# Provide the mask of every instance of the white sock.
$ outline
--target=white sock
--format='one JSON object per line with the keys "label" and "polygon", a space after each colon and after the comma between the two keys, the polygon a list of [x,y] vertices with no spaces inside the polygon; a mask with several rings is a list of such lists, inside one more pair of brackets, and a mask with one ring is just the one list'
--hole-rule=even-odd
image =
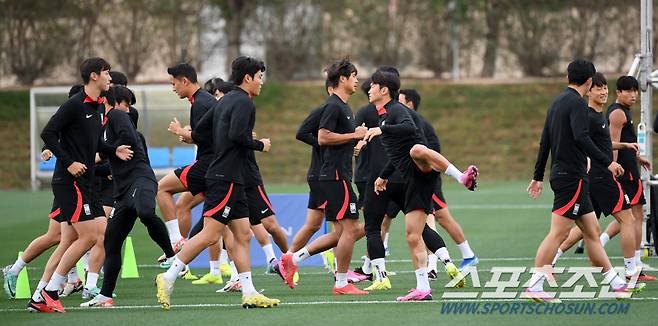
{"label": "white sock", "polygon": [[610,280],[609,283],[612,289],[618,289],[626,285],[625,281],[621,279],[614,269],[615,268],[610,268],[607,272],[603,273],[604,278],[604,282],[606,280]]}
{"label": "white sock", "polygon": [[443,264],[446,264],[451,262],[451,260],[450,256],[446,247],[441,247],[443,248],[440,248],[435,252],[436,256],[440,259]]}
{"label": "white sock", "polygon": [[219,259],[220,264],[222,264],[229,263],[228,256],[228,252],[224,249],[222,249],[220,254]]}
{"label": "white sock", "polygon": [[75,265],[69,272],[67,275],[67,279],[68,283],[75,283],[79,278],[77,271],[77,267]]}
{"label": "white sock", "polygon": [[61,287],[62,284],[66,282],[67,279],[66,276],[61,275],[55,272],[52,276],[46,287],[45,286],[46,291],[59,291]]}
{"label": "white sock", "polygon": [[232,270],[230,281],[234,282],[239,280],[237,268],[236,267],[234,261],[230,261],[231,272]]}
{"label": "white sock", "polygon": [[463,259],[466,259],[474,257],[475,255],[467,241],[466,240],[462,243],[457,245],[461,253]]}
{"label": "white sock", "polygon": [[374,270],[372,271],[377,280],[381,281],[382,280],[387,277],[386,269],[385,264],[385,259],[383,258],[380,258],[372,260],[372,265],[374,266]]}
{"label": "white sock", "polygon": [[386,232],[384,236],[383,243],[385,249],[389,248],[388,247],[389,234],[391,233],[387,232]]}
{"label": "white sock", "polygon": [[169,269],[164,273],[164,277],[167,281],[171,282],[175,282],[179,274],[185,267],[185,263],[182,261],[176,256],[175,256],[174,260],[171,265]]}
{"label": "white sock", "polygon": [[293,264],[298,265],[303,261],[311,256],[307,248],[305,247],[294,253],[292,258]]}
{"label": "white sock", "polygon": [[416,289],[422,291],[426,291],[430,290],[428,275],[428,271],[426,267],[422,267],[416,270],[415,270],[417,285],[416,284]]}
{"label": "white sock", "polygon": [[642,250],[636,250],[635,253],[635,257],[634,255],[636,265],[640,267],[641,269],[643,266],[643,264],[641,260]]}
{"label": "white sock", "polygon": [[183,238],[180,232],[178,221],[177,219],[173,219],[173,220],[164,222],[167,229],[170,239],[172,246],[182,239]]}
{"label": "white sock", "polygon": [[362,267],[362,271],[366,274],[371,274],[372,272],[371,265],[371,261],[369,257],[365,256],[364,257],[364,261]]}
{"label": "white sock", "polygon": [[268,265],[272,260],[272,259],[276,259],[276,256],[275,256],[272,244],[271,243],[261,247],[266,255],[266,261]]}
{"label": "white sock", "polygon": [[33,292],[32,300],[37,301],[35,302],[40,302],[44,301],[44,300],[40,293],[41,290],[46,287],[47,283],[47,282],[40,280],[34,293]]}
{"label": "white sock", "polygon": [[544,274],[540,272],[534,272],[531,277],[529,284],[529,289],[534,292],[539,292],[543,291],[543,286],[545,278]]}
{"label": "white sock", "polygon": [[86,283],[85,284],[85,288],[90,289],[96,288],[97,287],[97,283],[99,276],[99,274],[98,273],[88,272],[87,275]]}
{"label": "white sock", "polygon": [[457,182],[461,183],[461,179],[463,175],[463,173],[452,164],[451,163],[445,171],[445,174],[451,176],[455,179],[457,180]]}
{"label": "white sock", "polygon": [[552,266],[555,266],[557,261],[561,256],[563,253],[563,252],[559,247],[557,251],[557,252],[552,262]]}
{"label": "white sock", "polygon": [[603,232],[600,236],[600,242],[603,247],[605,247],[605,246],[610,239],[609,235],[605,232]]}
{"label": "white sock", "polygon": [[336,273],[336,276],[335,287],[340,288],[344,287],[348,285],[347,274],[348,273]]}
{"label": "white sock", "polygon": [[624,258],[624,260],[625,272],[626,276],[632,276],[636,274],[637,272],[637,266],[635,262],[635,258],[633,257],[629,257],[631,258]]}
{"label": "white sock", "polygon": [[437,270],[438,257],[434,254],[428,254],[428,267],[427,265],[428,271],[430,271],[432,270],[436,272]]}
{"label": "white sock", "polygon": [[242,294],[245,295],[249,295],[257,293],[257,292],[253,284],[252,279],[251,272],[243,272],[245,273],[240,273],[238,276],[241,284],[242,290]]}
{"label": "white sock", "polygon": [[12,275],[18,276],[19,274],[26,264],[21,257],[18,257],[14,264],[12,266],[9,270],[9,273],[14,274]]}
{"label": "white sock", "polygon": [[220,262],[218,261],[209,261],[210,269],[210,273],[212,276],[216,276],[220,275]]}
{"label": "white sock", "polygon": [[83,264],[84,268],[87,272],[89,269],[89,263],[88,265],[90,255],[91,253],[92,252],[88,251],[81,257]]}

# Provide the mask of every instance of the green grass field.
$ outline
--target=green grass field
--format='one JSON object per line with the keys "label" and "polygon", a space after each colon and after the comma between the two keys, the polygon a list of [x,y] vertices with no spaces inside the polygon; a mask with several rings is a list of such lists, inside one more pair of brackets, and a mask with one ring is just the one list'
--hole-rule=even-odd
{"label": "green grass field", "polygon": [[[331,295],[333,277],[319,268],[301,268],[301,284],[294,290],[287,289],[277,276],[265,275],[262,268],[253,270],[255,286],[269,296],[281,299],[282,305],[273,309],[245,310],[240,307],[240,295],[215,293],[217,286],[192,285],[189,281],[178,280],[172,297],[173,309],[166,313],[157,306],[152,278],[162,270],[152,267],[140,266],[141,279],[118,280],[116,309],[75,309],[82,300],[77,294],[62,300],[68,311],[64,314],[30,314],[24,311],[26,300],[0,299],[0,314],[3,325],[114,324],[168,325],[173,324],[279,325],[360,324],[376,325],[427,324],[461,325],[498,323],[504,325],[523,324],[616,325],[655,325],[658,284],[648,284],[647,290],[623,302],[628,304],[626,314],[562,315],[458,314],[441,314],[442,306],[448,301],[440,298],[444,292],[476,291],[469,280],[467,288],[462,290],[446,289],[447,277],[443,274],[433,283],[434,301],[419,303],[394,303],[395,298],[416,284],[404,236],[402,218],[393,223],[390,244],[392,252],[386,267],[398,274],[391,277],[393,290],[360,297],[336,297]],[[478,269],[482,287],[491,277],[491,267],[531,267],[536,249],[549,227],[549,213],[552,195],[549,190],[539,201],[530,200],[525,193],[526,184],[521,182],[490,183],[482,182],[476,193],[469,193],[450,182],[446,182],[446,195],[453,214],[461,224],[471,245],[481,260]],[[47,192],[30,192],[0,191],[0,238],[4,240],[0,260],[4,266],[14,261],[17,253],[46,228],[46,216],[51,204],[51,194]],[[148,237],[143,226],[138,222],[132,234],[138,265],[153,265],[160,252]],[[30,285],[34,289],[47,259],[46,253],[29,265]],[[587,259],[570,250],[560,262],[559,266],[588,266]],[[606,247],[615,267],[623,265],[618,239],[614,238]],[[269,185],[269,192],[304,192],[307,187],[295,185]],[[461,259],[458,249],[444,231],[439,231],[444,237],[454,260],[458,263]],[[353,268],[364,251],[364,240],[356,244]],[[598,301],[567,301],[577,303],[616,304],[614,300]],[[492,301],[487,303],[508,304],[525,302],[517,299]],[[564,284],[571,275],[557,275],[558,284]],[[658,265],[658,259],[650,257],[647,264]],[[525,272],[519,280],[523,283],[531,276]],[[612,219],[606,217],[601,223],[606,224]],[[195,270],[197,275],[207,270]],[[521,291],[521,287],[507,291]],[[602,278],[596,275],[597,284]],[[587,284],[582,280],[576,284]]]}

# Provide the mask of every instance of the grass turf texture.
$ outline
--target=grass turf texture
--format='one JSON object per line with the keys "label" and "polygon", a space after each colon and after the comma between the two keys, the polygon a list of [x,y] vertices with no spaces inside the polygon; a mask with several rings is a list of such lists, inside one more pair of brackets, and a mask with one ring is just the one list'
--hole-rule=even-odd
{"label": "grass turf texture", "polygon": [[[425,303],[393,303],[396,296],[402,295],[416,283],[409,261],[409,255],[404,236],[403,219],[399,217],[393,222],[390,243],[392,254],[386,268],[399,274],[391,277],[393,290],[360,297],[331,295],[333,278],[321,269],[309,267],[301,269],[301,282],[295,290],[289,290],[275,275],[264,275],[263,268],[253,269],[254,282],[257,289],[265,289],[265,295],[281,299],[282,305],[274,309],[245,310],[240,307],[240,295],[214,293],[219,286],[192,285],[190,281],[178,279],[172,298],[173,309],[168,312],[160,311],[155,299],[154,276],[163,271],[153,267],[140,267],[140,279],[119,279],[115,304],[119,306],[134,306],[121,309],[75,309],[82,301],[78,294],[62,300],[66,308],[73,308],[63,315],[29,314],[23,310],[27,300],[0,299],[0,316],[6,325],[70,325],[82,323],[93,323],[99,325],[124,323],[149,325],[219,323],[233,325],[245,323],[251,325],[308,325],[364,322],[371,325],[393,325],[443,322],[458,325],[503,323],[507,325],[530,323],[534,325],[565,323],[572,325],[612,324],[647,325],[655,318],[658,293],[658,284],[650,283],[645,291],[624,302],[631,304],[628,314],[612,315],[469,315],[441,314],[443,286],[447,281],[446,275],[440,272],[438,281],[432,283],[435,301]],[[446,195],[453,214],[461,224],[472,247],[482,260],[478,267],[482,286],[492,277],[489,271],[494,266],[532,266],[536,249],[549,228],[549,213],[552,197],[549,189],[539,201],[530,200],[525,193],[526,182],[482,182],[476,193],[469,193],[451,181],[446,180]],[[46,230],[46,218],[52,199],[50,192],[33,193],[13,191],[0,192],[0,204],[3,214],[0,224],[0,237],[4,240],[0,260],[5,265],[14,261],[18,251],[23,249],[29,241]],[[148,237],[143,226],[138,222],[132,233],[138,265],[152,265],[160,253],[156,246]],[[29,265],[30,284],[33,290],[41,274],[48,255],[44,254]],[[573,254],[572,248],[557,265],[562,266],[588,266],[585,256]],[[307,189],[304,185],[272,185],[268,187],[270,193],[303,192]],[[459,263],[461,257],[454,243],[444,231],[440,231],[446,242],[455,262]],[[606,247],[610,256],[620,257],[619,238],[614,238]],[[365,242],[361,240],[356,246],[353,260],[357,260],[363,253]],[[558,275],[559,285],[564,284],[571,274]],[[617,267],[624,264],[619,257],[612,261]],[[658,265],[658,258],[649,258],[649,265]],[[491,258],[520,258],[524,259],[496,261]],[[529,274],[525,273],[519,278],[522,283],[529,279]],[[602,229],[612,219],[604,217]],[[207,269],[198,269],[195,274],[205,274]],[[363,289],[370,282],[363,282],[357,286]],[[598,301],[599,305],[616,301]],[[602,278],[596,274],[597,284]]]}

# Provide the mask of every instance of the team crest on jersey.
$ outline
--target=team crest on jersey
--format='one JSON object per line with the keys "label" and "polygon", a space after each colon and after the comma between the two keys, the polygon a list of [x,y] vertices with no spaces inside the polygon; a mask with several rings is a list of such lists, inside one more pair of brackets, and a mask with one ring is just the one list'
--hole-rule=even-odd
{"label": "team crest on jersey", "polygon": [[356,213],[357,209],[356,211],[356,204],[354,203],[350,203],[350,212],[352,213]]}
{"label": "team crest on jersey", "polygon": [[222,217],[224,218],[228,218],[228,217],[230,213],[231,207],[227,206],[226,206],[223,212]]}
{"label": "team crest on jersey", "polygon": [[574,207],[573,211],[573,215],[578,215],[579,210],[580,208],[580,204],[575,204]]}
{"label": "team crest on jersey", "polygon": [[91,212],[89,204],[84,204],[83,206],[85,214],[86,215],[91,215]]}

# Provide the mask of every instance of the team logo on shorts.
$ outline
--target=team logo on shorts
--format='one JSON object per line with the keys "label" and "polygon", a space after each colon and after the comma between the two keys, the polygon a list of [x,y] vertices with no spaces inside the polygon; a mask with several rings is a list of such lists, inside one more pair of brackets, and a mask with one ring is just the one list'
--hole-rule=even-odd
{"label": "team logo on shorts", "polygon": [[350,203],[350,212],[352,213],[356,213],[357,209],[356,208],[356,204],[354,203]]}
{"label": "team logo on shorts", "polygon": [[629,204],[630,206],[630,202],[631,203],[629,198],[627,194],[624,195],[624,196],[626,204]]}
{"label": "team logo on shorts", "polygon": [[222,217],[224,218],[228,218],[228,217],[230,213],[231,207],[227,206],[226,206],[223,212]]}
{"label": "team logo on shorts", "polygon": [[573,215],[578,215],[579,210],[580,208],[580,204],[575,204],[574,207],[573,211]]}
{"label": "team logo on shorts", "polygon": [[112,208],[112,209],[108,218],[110,219],[113,218],[115,212],[115,208]]}
{"label": "team logo on shorts", "polygon": [[84,204],[83,206],[85,214],[86,215],[91,215],[91,212],[89,204]]}

